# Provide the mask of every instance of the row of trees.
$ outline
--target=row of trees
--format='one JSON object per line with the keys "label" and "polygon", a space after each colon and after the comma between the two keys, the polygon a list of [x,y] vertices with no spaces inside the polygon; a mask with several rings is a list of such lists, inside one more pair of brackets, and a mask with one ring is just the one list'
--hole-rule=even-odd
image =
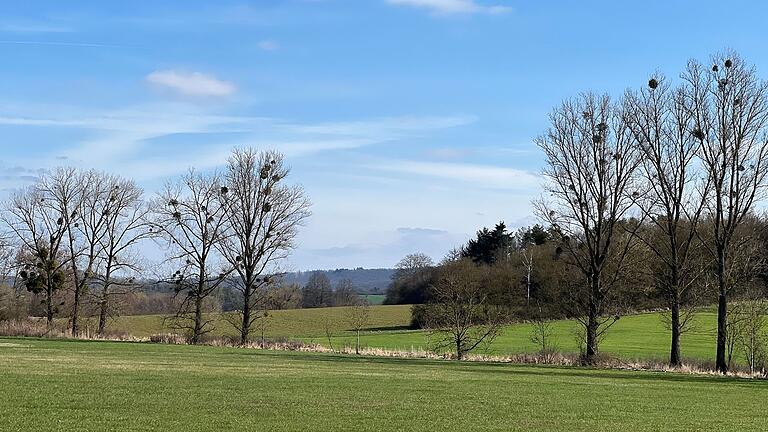
{"label": "row of trees", "polygon": [[329,279],[324,272],[317,271],[312,273],[307,283],[302,289],[300,294],[301,300],[300,306],[306,308],[311,308],[341,306],[348,306],[357,304],[360,299],[351,280],[349,279],[342,279],[338,281],[334,289]]}
{"label": "row of trees", "polygon": [[[680,305],[690,287],[712,280],[718,290],[717,370],[727,372],[726,352],[729,296],[754,274],[757,257],[749,248],[756,235],[751,227],[756,203],[763,197],[768,173],[768,147],[765,142],[768,123],[768,85],[757,77],[754,69],[732,52],[713,57],[710,67],[692,60],[682,75],[682,82],[674,87],[662,76],[653,76],[642,91],[629,91],[615,103],[606,96],[586,94],[555,109],[551,116],[552,127],[536,141],[546,156],[545,176],[550,197],[537,203],[538,214],[554,228],[569,264],[581,274],[586,289],[572,290],[586,329],[587,358],[596,355],[601,328],[611,321],[604,318],[610,293],[620,279],[633,273],[639,255],[631,252],[644,245],[657,261],[654,283],[664,294],[672,311],[672,364],[679,364]],[[707,254],[712,264],[700,272],[692,264],[697,253]],[[655,230],[658,235],[651,235],[644,230]]]}
{"label": "row of trees", "polygon": [[[452,252],[438,267],[421,255],[408,256],[399,266],[386,300],[392,303],[427,303],[431,306],[413,309],[415,323],[430,326],[427,310],[435,311],[449,303],[443,294],[461,258],[487,268],[480,273],[461,265],[483,287],[462,300],[464,306],[481,304],[501,306],[527,319],[543,310],[548,317],[563,315],[576,318],[582,323],[585,361],[594,362],[602,336],[626,310],[660,306],[669,310],[668,323],[671,335],[670,364],[681,365],[680,340],[690,321],[692,305],[716,302],[718,311],[716,368],[726,373],[740,324],[746,320],[729,316],[729,299],[753,292],[763,273],[766,222],[755,210],[764,196],[768,171],[768,83],[758,78],[754,69],[733,52],[714,56],[709,66],[692,60],[676,85],[657,73],[640,90],[629,90],[620,98],[612,101],[607,95],[583,94],[558,106],[550,116],[551,126],[537,141],[545,156],[546,196],[534,203],[538,215],[547,228],[538,226],[512,234],[501,223],[493,229],[483,229],[463,248]],[[472,325],[492,323],[490,306],[472,314]],[[479,333],[486,340],[494,334],[487,329]],[[463,281],[465,289],[475,282]]]}
{"label": "row of trees", "polygon": [[149,211],[141,200],[142,191],[132,181],[94,171],[79,171],[73,168],[61,168],[43,176],[34,186],[13,196],[1,216],[8,230],[6,249],[17,250],[15,282],[21,281],[29,291],[41,296],[47,322],[51,325],[55,313],[65,304],[59,303],[56,294],[65,287],[69,287],[73,293],[70,324],[72,333],[78,335],[83,302],[88,295],[99,307],[99,331],[104,332],[111,299],[134,282],[129,276],[137,269],[140,263],[135,253],[135,245],[149,236],[145,219]]}
{"label": "row of trees", "polygon": [[[259,315],[266,290],[279,277],[279,264],[293,248],[298,228],[309,213],[310,203],[300,186],[287,184],[288,169],[280,153],[237,148],[232,154],[224,172],[203,173],[192,170],[176,181],[169,182],[154,198],[145,199],[143,192],[133,181],[98,171],[84,171],[74,168],[60,168],[45,174],[32,186],[15,194],[6,205],[1,217],[8,231],[3,238],[7,250],[15,250],[13,279],[41,298],[49,326],[62,307],[67,307],[71,333],[79,334],[83,303],[90,298],[100,307],[98,333],[103,334],[115,298],[147,282],[139,275],[151,271],[158,273],[154,283],[172,287],[177,299],[173,325],[189,331],[191,342],[196,343],[213,328],[203,311],[211,295],[223,286],[237,293],[238,308],[231,321],[240,334],[240,342],[246,342]],[[141,249],[153,244],[162,246],[167,256],[159,268],[152,269],[142,258]],[[63,303],[57,294],[66,287],[72,292],[70,305]]]}
{"label": "row of trees", "polygon": [[[566,256],[554,228],[546,229],[537,225],[509,233],[502,223],[491,229],[483,229],[464,247],[450,253],[437,265],[424,254],[407,255],[399,264],[387,296],[387,302],[405,304],[415,297],[424,301],[412,307],[413,327],[427,329],[432,347],[441,350],[451,348],[459,358],[473,349],[492,342],[501,325],[513,321],[525,320],[534,323],[532,339],[544,356],[551,356],[555,348],[550,319],[577,318],[583,330],[575,335],[586,358],[586,325],[578,295],[584,288],[584,278]],[[678,334],[673,335],[673,312],[663,286],[657,283],[660,260],[641,243],[633,252],[631,277],[623,276],[614,285],[609,297],[605,299],[606,311],[601,318],[605,320],[598,335],[598,342],[622,315],[643,310],[664,310],[661,316],[672,337],[670,361],[678,350],[682,334],[692,330],[703,330],[694,319],[694,312],[717,302],[718,292],[716,285],[705,280],[687,287],[685,297],[680,300]],[[767,276],[764,266],[750,266],[750,278],[744,277],[735,293],[736,302],[729,303],[729,321],[726,348],[726,363],[732,367],[736,353],[742,353],[750,368],[759,370],[765,366],[768,343],[768,320],[765,297]],[[764,256],[768,251],[768,219],[755,218],[752,228],[757,235],[751,243],[752,251],[756,256]],[[704,274],[712,269],[711,259],[702,245],[693,244],[699,251],[689,264],[693,272]],[[653,225],[646,221],[642,231],[649,241],[660,241],[663,237],[653,239]],[[698,227],[705,233],[712,228],[703,223]]]}

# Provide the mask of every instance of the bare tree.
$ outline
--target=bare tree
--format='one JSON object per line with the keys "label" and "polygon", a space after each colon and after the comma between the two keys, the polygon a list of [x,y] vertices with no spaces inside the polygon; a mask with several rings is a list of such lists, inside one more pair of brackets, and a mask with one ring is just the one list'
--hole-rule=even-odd
{"label": "bare tree", "polygon": [[266,308],[264,308],[259,315],[259,318],[256,322],[256,328],[260,334],[260,346],[262,349],[266,347],[266,332],[269,327],[271,323],[272,316]]}
{"label": "bare tree", "polygon": [[346,319],[347,323],[356,334],[356,338],[355,353],[359,355],[360,345],[360,335],[362,330],[368,326],[370,318],[370,305],[365,299],[359,298],[354,304],[346,309]]}
{"label": "bare tree", "polygon": [[270,287],[267,292],[267,298],[265,308],[269,310],[296,309],[301,306],[302,300],[301,289],[299,285],[294,283],[288,284],[282,281],[277,284]]}
{"label": "bare tree", "polygon": [[430,256],[420,252],[419,252],[409,254],[404,257],[395,265],[396,273],[395,277],[412,277],[417,275],[424,270],[434,267],[434,262]]}
{"label": "bare tree", "polygon": [[619,282],[629,263],[628,257],[634,243],[627,228],[641,224],[622,224],[622,219],[629,214],[637,194],[634,178],[640,155],[633,141],[621,108],[613,105],[607,96],[585,94],[575,100],[565,102],[551,114],[551,128],[536,141],[546,155],[546,166],[543,173],[548,182],[546,189],[552,198],[534,203],[541,218],[551,224],[560,235],[565,259],[583,275],[586,285],[583,289],[571,290],[573,311],[585,328],[586,362],[591,363],[598,351],[599,336],[616,319],[604,318],[612,290]]}
{"label": "bare tree", "polygon": [[[395,266],[395,271],[392,277],[391,283],[386,292],[385,304],[421,304],[428,300],[428,288],[433,276],[435,264],[429,256],[423,253],[411,253],[402,258]],[[455,249],[448,254],[453,253],[456,259],[460,259],[461,255],[461,249]]]}
{"label": "bare tree", "polygon": [[486,266],[476,266],[468,258],[444,264],[436,282],[432,287],[433,302],[428,305],[427,318],[428,335],[432,349],[439,352],[451,348],[459,361],[468,353],[482,345],[489,345],[496,337],[504,321],[502,311],[487,302],[487,294],[483,288],[483,281],[488,270]]}
{"label": "bare tree", "polygon": [[231,270],[216,252],[225,235],[228,206],[228,191],[217,174],[206,175],[191,171],[178,182],[169,183],[153,204],[152,209],[151,224],[161,240],[165,242],[171,252],[166,262],[177,269],[168,280],[174,284],[176,294],[182,296],[173,320],[173,326],[190,331],[190,342],[194,344],[200,342],[203,336],[213,330],[212,321],[204,316],[204,302],[226,279]]}
{"label": "bare tree", "polygon": [[73,300],[70,321],[71,331],[74,336],[78,336],[80,312],[96,257],[99,238],[103,233],[103,223],[105,216],[101,213],[106,201],[105,192],[100,179],[101,175],[95,172],[81,172],[72,167],[59,167],[49,174],[42,176],[38,187],[49,197],[45,202],[52,212],[60,214],[65,236],[64,240],[69,256],[69,277],[72,284]]}
{"label": "bare tree", "polygon": [[743,353],[751,373],[760,372],[765,373],[766,350],[768,339],[765,332],[766,328],[766,314],[768,314],[768,304],[765,299],[752,294],[740,302],[736,308],[731,308],[730,312],[732,316],[729,323],[729,348],[737,344]]}
{"label": "bare tree", "polygon": [[539,354],[544,362],[549,363],[554,359],[554,356],[558,348],[554,334],[554,329],[551,321],[546,318],[537,299],[537,307],[538,311],[533,318],[533,326],[531,330],[530,339],[538,348]]}
{"label": "bare tree", "polygon": [[697,287],[701,269],[694,258],[697,241],[696,232],[703,207],[707,188],[706,180],[698,183],[695,166],[700,144],[690,133],[694,124],[693,114],[688,108],[688,93],[685,87],[672,89],[663,77],[652,77],[648,83],[648,87],[638,92],[627,92],[625,110],[629,127],[643,156],[642,171],[645,183],[643,196],[638,201],[639,207],[650,222],[651,229],[639,236],[656,258],[657,265],[652,266],[652,275],[655,285],[670,311],[669,322],[671,332],[670,365],[681,366],[680,338],[690,314],[686,314],[687,308],[695,296],[692,291]]}
{"label": "bare tree", "polygon": [[1,235],[0,238],[0,321],[14,319],[25,318],[27,315],[27,305],[26,300],[22,294],[17,289],[20,277],[18,273],[18,268],[16,260],[17,254],[10,236]]}
{"label": "bare tree", "polygon": [[317,270],[312,272],[306,284],[302,289],[302,307],[306,308],[329,307],[335,306],[335,300],[334,295],[330,281],[325,272]]}
{"label": "bare tree", "polygon": [[93,277],[101,288],[95,296],[99,311],[98,335],[104,334],[109,316],[114,307],[114,298],[128,293],[136,287],[135,278],[140,269],[135,248],[144,240],[158,235],[148,221],[149,207],[142,199],[143,191],[133,181],[111,176],[105,182],[105,186],[109,191],[108,203],[102,211],[106,216],[104,226],[105,234],[99,239],[100,252]]}
{"label": "bare tree", "polygon": [[334,293],[334,305],[339,306],[356,306],[361,299],[355,291],[353,283],[351,279],[345,278],[346,279],[341,279],[337,282]]}
{"label": "bare tree", "polygon": [[62,288],[65,281],[64,270],[70,261],[64,251],[65,226],[63,216],[47,203],[50,197],[36,185],[16,193],[6,205],[6,211],[2,216],[5,223],[23,251],[20,256],[23,263],[19,274],[29,292],[42,295],[48,328],[52,327],[54,315],[62,304],[56,304],[54,296]]}
{"label": "bare tree", "polygon": [[534,251],[531,245],[526,244],[522,246],[520,252],[521,260],[525,270],[526,276],[526,308],[529,304],[531,295],[532,274],[534,267]]}
{"label": "bare tree", "polygon": [[[78,206],[72,212],[70,219],[67,223],[70,252],[75,259],[71,263],[72,276],[75,287],[75,303],[72,316],[72,331],[75,336],[78,332],[78,318],[79,304],[84,296],[90,293],[90,286],[96,279],[96,270],[97,262],[103,255],[105,238],[108,234],[109,221],[112,216],[113,208],[118,197],[117,190],[113,189],[117,180],[113,176],[99,171],[92,170],[85,172],[75,172],[75,179],[79,182],[80,196],[75,202]],[[64,179],[57,176],[54,184],[64,184]],[[68,175],[68,170],[63,170],[58,175]],[[66,206],[66,200],[63,193],[61,201]],[[101,326],[99,334],[104,334]],[[68,187],[64,186],[60,189],[63,191]]]}
{"label": "bare tree", "polygon": [[727,372],[726,349],[728,310],[728,298],[733,292],[735,285],[729,282],[728,275],[732,253],[741,246],[735,239],[737,230],[752,213],[756,202],[764,196],[768,166],[768,147],[766,140],[768,121],[768,83],[757,78],[755,70],[734,53],[716,54],[712,59],[712,67],[706,67],[697,61],[691,61],[682,77],[686,80],[689,110],[693,113],[693,128],[690,133],[700,142],[702,165],[710,185],[706,208],[708,215],[712,220],[711,242],[704,242],[714,259],[715,276],[718,289],[718,317],[716,363],[717,370],[723,373]]}
{"label": "bare tree", "polygon": [[333,334],[336,324],[333,318],[335,318],[330,314],[322,314],[322,323],[323,329],[327,339],[328,345],[332,352],[335,352],[333,345],[333,339],[334,335]]}
{"label": "bare tree", "polygon": [[266,287],[274,281],[278,263],[286,257],[293,248],[299,225],[309,216],[310,203],[300,186],[285,184],[290,171],[280,153],[273,151],[258,151],[249,148],[235,150],[230,158],[226,178],[228,191],[227,198],[226,228],[229,234],[218,245],[220,251],[238,275],[235,287],[241,296],[242,306],[238,313],[240,319],[234,323],[240,334],[240,342],[246,344],[254,321],[259,319],[258,304]]}
{"label": "bare tree", "polygon": [[0,233],[0,284],[7,283],[11,280],[13,274],[16,267],[15,260],[17,252],[14,248],[13,237],[7,233]]}

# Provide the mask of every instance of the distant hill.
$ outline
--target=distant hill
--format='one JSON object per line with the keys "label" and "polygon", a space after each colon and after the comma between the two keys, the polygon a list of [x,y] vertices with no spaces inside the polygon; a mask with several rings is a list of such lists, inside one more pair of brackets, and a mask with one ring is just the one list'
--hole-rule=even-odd
{"label": "distant hill", "polygon": [[[395,270],[395,269],[384,268],[372,269],[356,268],[354,269],[316,270],[289,272],[284,275],[283,280],[287,283],[295,283],[303,287],[308,281],[313,272],[318,271],[325,273],[329,279],[334,289],[340,279],[350,279],[355,290],[361,294],[385,294]],[[140,290],[147,292],[172,292],[174,287],[172,283],[162,282],[158,283],[156,280],[148,279],[140,279],[136,282],[141,286]],[[9,278],[5,281],[9,286],[14,286],[14,278]],[[222,285],[226,287],[230,285],[227,281]]]}
{"label": "distant hill", "polygon": [[[353,269],[318,270],[326,274],[334,288],[340,279],[350,279],[356,290],[361,293],[384,293],[390,282],[395,270],[386,268],[372,269],[357,268]],[[313,271],[288,272],[284,277],[284,281],[291,283],[295,283],[304,286],[308,281]]]}

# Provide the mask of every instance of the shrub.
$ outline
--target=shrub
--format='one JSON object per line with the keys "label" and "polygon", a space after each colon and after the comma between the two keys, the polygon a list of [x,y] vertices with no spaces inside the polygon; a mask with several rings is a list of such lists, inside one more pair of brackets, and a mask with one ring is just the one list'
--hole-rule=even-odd
{"label": "shrub", "polygon": [[184,336],[178,334],[172,333],[164,333],[160,334],[154,334],[150,336],[150,342],[155,343],[171,344],[180,345],[188,343],[188,338]]}
{"label": "shrub", "polygon": [[5,285],[0,285],[0,321],[13,320],[19,320],[27,317],[27,306],[24,297],[16,294],[12,287]]}
{"label": "shrub", "polygon": [[63,329],[55,328],[48,328],[44,320],[31,318],[16,319],[0,321],[0,336],[47,337],[65,337],[66,333]]}

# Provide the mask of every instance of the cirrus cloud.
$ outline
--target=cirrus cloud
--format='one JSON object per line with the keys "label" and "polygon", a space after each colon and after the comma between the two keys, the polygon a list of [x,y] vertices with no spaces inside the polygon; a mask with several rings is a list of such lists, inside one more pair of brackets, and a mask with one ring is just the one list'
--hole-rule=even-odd
{"label": "cirrus cloud", "polygon": [[497,14],[509,12],[512,9],[506,6],[494,5],[485,5],[479,4],[474,0],[386,0],[389,4],[415,7],[427,9],[436,14],[442,15],[457,14],[489,13],[493,14]]}
{"label": "cirrus cloud", "polygon": [[220,97],[232,95],[236,91],[236,87],[231,83],[216,78],[210,75],[197,72],[186,72],[170,70],[159,70],[151,73],[146,76],[146,81],[154,85],[168,89],[185,96],[197,96]]}
{"label": "cirrus cloud", "polygon": [[449,180],[470,184],[486,188],[497,189],[533,190],[539,187],[541,177],[527,171],[497,166],[465,163],[430,162],[403,160],[391,160],[370,165],[369,168],[405,174]]}

